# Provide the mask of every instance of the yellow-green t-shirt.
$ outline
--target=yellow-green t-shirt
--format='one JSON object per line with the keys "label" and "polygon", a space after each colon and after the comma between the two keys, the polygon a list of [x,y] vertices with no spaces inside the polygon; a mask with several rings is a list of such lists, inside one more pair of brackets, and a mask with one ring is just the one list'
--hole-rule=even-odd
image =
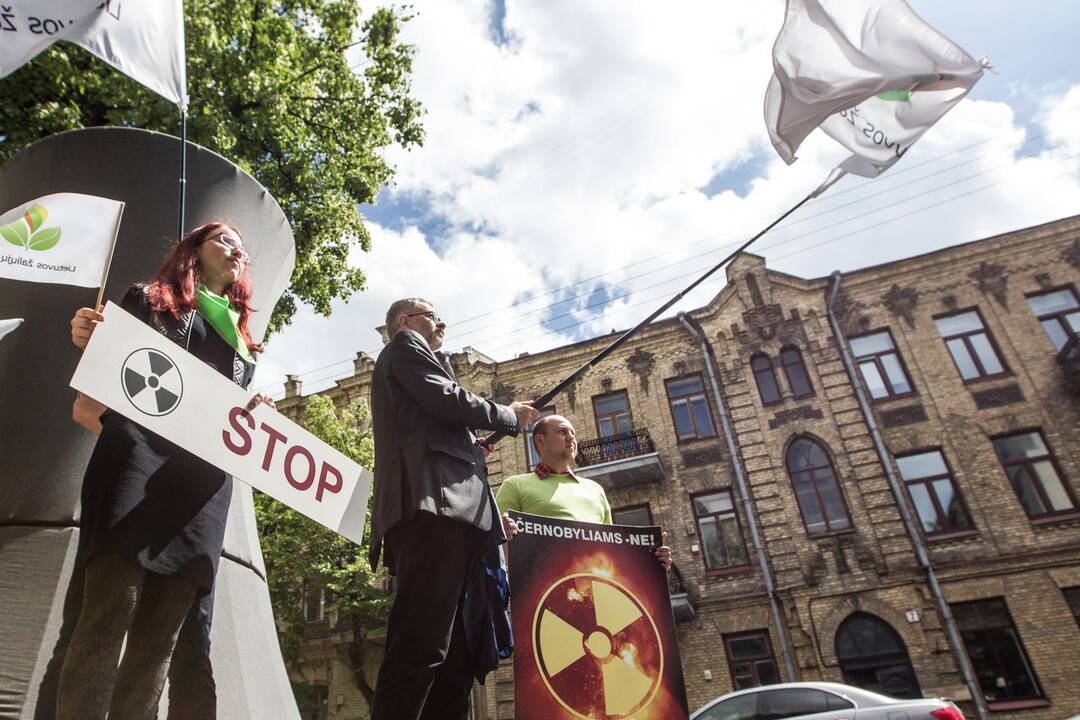
{"label": "yellow-green t-shirt", "polygon": [[511,510],[547,517],[603,524],[612,524],[611,510],[603,487],[596,482],[579,476],[575,477],[565,474],[550,474],[541,479],[535,472],[508,477],[500,486],[496,498],[501,513]]}

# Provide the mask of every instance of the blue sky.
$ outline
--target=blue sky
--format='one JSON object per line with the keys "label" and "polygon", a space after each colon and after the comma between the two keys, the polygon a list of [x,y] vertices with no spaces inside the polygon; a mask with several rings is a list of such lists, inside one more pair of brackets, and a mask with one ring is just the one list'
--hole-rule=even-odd
{"label": "blue sky", "polygon": [[[783,17],[782,1],[672,4],[616,1],[419,1],[404,34],[417,48],[413,93],[425,104],[427,137],[422,150],[389,152],[398,176],[374,206],[361,207],[373,236],[373,250],[350,259],[368,275],[368,289],[323,318],[306,311],[270,343],[255,383],[278,392],[284,373],[300,373],[308,392],[347,374],[357,350],[375,354],[381,345],[374,328],[390,300],[407,295],[429,296],[449,323],[447,349],[473,346],[501,360],[632,325],[816,185],[844,153],[819,132],[806,141],[794,166],[784,166],[768,143],[760,107],[771,68],[770,49]],[[860,267],[1074,214],[1080,205],[1080,73],[1073,60],[1080,31],[1080,4],[1058,0],[993,2],[911,0],[920,15],[976,57],[988,56],[995,69],[893,169],[873,182],[849,178],[760,241],[769,267],[810,277]],[[701,306],[723,286],[718,276],[676,309]]]}

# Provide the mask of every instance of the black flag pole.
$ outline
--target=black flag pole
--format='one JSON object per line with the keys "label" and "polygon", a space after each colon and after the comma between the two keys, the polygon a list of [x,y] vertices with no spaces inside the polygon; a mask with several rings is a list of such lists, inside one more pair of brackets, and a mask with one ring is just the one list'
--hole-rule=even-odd
{"label": "black flag pole", "polygon": [[[828,181],[786,211],[771,223],[669,300],[633,327],[626,331],[593,357],[551,389],[531,402],[534,407],[541,408],[575,381],[625,343],[640,330],[678,302],[687,294],[698,286],[777,225],[811,199],[819,195],[840,177],[831,177]],[[489,447],[503,438],[506,434],[497,432],[479,441],[481,445]]]}
{"label": "black flag pole", "polygon": [[177,240],[183,237],[184,233],[185,220],[186,190],[187,177],[186,166],[187,124],[187,116],[186,109],[182,109],[181,114],[181,146],[180,161],[179,194],[178,225]]}

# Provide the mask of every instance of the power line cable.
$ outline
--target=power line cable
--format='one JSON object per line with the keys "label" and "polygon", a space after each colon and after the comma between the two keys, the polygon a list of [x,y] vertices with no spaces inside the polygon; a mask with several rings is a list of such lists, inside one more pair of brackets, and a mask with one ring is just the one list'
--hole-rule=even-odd
{"label": "power line cable", "polygon": [[[895,191],[900,188],[909,186],[976,161],[983,156],[977,156],[964,161],[918,177],[907,182],[893,185],[876,192],[823,211],[793,221],[784,226],[784,230],[812,219],[826,215],[836,211]],[[517,301],[506,307],[473,316],[455,325],[459,326],[464,323],[518,306],[527,302],[571,288],[634,266],[642,264],[666,255],[665,253],[628,264],[617,269],[600,274],[522,301]],[[1001,135],[985,139],[934,158],[929,159],[892,173],[892,178],[915,169],[934,163],[951,156],[985,144],[1004,136]],[[679,265],[718,252],[737,243],[731,242],[700,254],[688,257],[659,268],[652,268],[649,272],[623,279],[619,282],[625,282],[654,274],[658,271]],[[606,298],[602,301],[590,304],[575,310],[576,312],[600,305],[608,304],[612,301],[628,297],[634,293],[660,286],[684,278],[693,273],[685,273],[673,277],[667,280],[616,296]],[[297,374],[298,377],[304,378],[304,382],[313,383],[320,382],[337,374],[337,370],[330,375],[316,378],[307,377],[314,373],[336,367],[345,363],[351,363],[354,359],[350,357]],[[615,287],[616,283],[607,283],[590,288],[588,292],[560,300],[547,306],[520,314],[519,317],[540,312],[565,303],[608,287]],[[787,242],[855,220],[862,216],[858,215],[783,241]],[[866,187],[866,183],[831,194],[834,198]],[[1046,136],[1050,132],[1045,132],[1029,138],[1018,146],[1022,147]],[[951,184],[964,181],[1002,167],[1001,165],[955,181]],[[494,323],[470,330],[457,338],[466,337],[479,331],[500,323]],[[903,203],[942,188],[937,187],[902,200]],[[717,233],[684,246],[684,249],[715,238]],[[557,329],[556,332],[583,324],[590,320],[586,320],[579,323]],[[572,312],[542,321],[540,324],[573,314]],[[1065,143],[1060,143],[1041,150],[1045,152],[1055,149]],[[481,341],[486,342],[508,335],[504,333]],[[281,383],[280,379],[272,384],[264,385],[262,389],[270,388]],[[529,327],[534,327],[538,324],[534,324],[525,328],[520,328],[509,334],[513,334]],[[879,210],[894,206],[896,204],[885,206]],[[1023,128],[1037,124],[1033,122]],[[776,243],[764,249],[775,247]],[[377,352],[377,348],[368,353]],[[491,352],[504,349],[501,347]],[[926,207],[936,207],[934,204]],[[874,181],[880,184],[881,180]]]}
{"label": "power line cable", "polygon": [[[930,204],[924,205],[912,210],[829,239],[800,248],[792,252],[773,257],[773,260],[785,259],[874,229],[879,227],[964,198],[1017,179],[1013,177],[1007,177],[1002,179]],[[488,350],[490,355],[518,345],[544,338],[548,333],[543,333]],[[649,303],[666,296],[667,292],[636,303],[628,304],[619,310],[625,310]],[[596,318],[589,318],[550,331],[559,333],[590,322]],[[818,232],[815,231],[781,241],[762,249],[762,252]],[[640,289],[637,292],[668,285],[686,277],[679,276],[657,284]],[[898,203],[880,208],[884,210],[914,199],[919,196],[914,196]],[[1076,159],[1080,154],[1066,156],[1066,159]],[[980,173],[966,178],[969,179],[985,173]],[[628,293],[624,297],[628,297],[634,293]],[[604,303],[593,303],[597,306]]]}
{"label": "power line cable", "polygon": [[[599,274],[541,294],[513,302],[507,306],[477,314],[454,323],[461,326],[479,318],[485,317],[569,289],[619,271],[663,257],[664,253],[636,261],[627,265]],[[890,184],[894,178],[966,151],[1006,137],[1009,133],[1002,133],[920,162],[912,164],[898,170],[891,170],[889,175],[872,180],[875,185]],[[822,203],[828,203],[836,198],[852,192],[861,190],[867,186],[868,181],[847,188],[831,191],[823,197]],[[1049,130],[1037,135],[1031,136],[1017,147],[1021,147],[1049,135]],[[688,248],[716,238],[719,234],[712,234],[684,246]],[[762,217],[754,221],[749,221],[740,226],[740,231],[765,221]],[[1020,130],[1038,125],[1041,120],[1034,120],[1030,123],[1020,126]],[[804,221],[800,219],[789,223],[788,226]],[[737,241],[729,244],[734,245]]]}
{"label": "power line cable", "polygon": [[[695,269],[690,271],[635,290],[630,290],[620,295],[615,295],[579,308],[515,329],[514,333],[551,323],[595,306],[608,304],[613,301],[630,297],[635,293],[663,286],[696,274],[700,271]],[[1001,169],[1007,165],[1003,164],[959,178],[945,183],[878,208],[873,212],[878,212],[907,203],[925,196]],[[763,248],[761,252],[822,232],[829,230],[865,217],[866,212],[785,239]],[[501,333],[473,343],[481,345],[506,336],[508,333]],[[882,195],[878,192],[875,196]]]}
{"label": "power line cable", "polygon": [[[598,291],[618,286],[630,281],[697,259],[713,255],[725,249],[737,245],[739,241],[732,241],[698,254],[689,256],[668,264],[657,267],[652,267],[646,272],[621,279],[615,282],[595,284],[582,292],[562,298],[551,304],[517,314],[519,318],[549,310],[555,307],[592,294]],[[788,230],[792,227],[883,195],[891,194],[901,188],[916,184],[932,177],[955,170],[962,166],[981,160],[983,156],[976,156],[967,160],[892,186],[822,211],[804,216],[785,224],[782,230]],[[457,339],[484,329],[504,324],[505,320],[496,321],[455,335],[447,339]],[[620,270],[636,266],[648,261],[665,257],[668,252],[623,266]],[[685,249],[717,237],[714,235],[683,247]],[[595,279],[616,272],[616,270],[592,277]],[[460,328],[462,323],[455,322],[455,328]],[[1046,149],[1055,149],[1057,145]]]}

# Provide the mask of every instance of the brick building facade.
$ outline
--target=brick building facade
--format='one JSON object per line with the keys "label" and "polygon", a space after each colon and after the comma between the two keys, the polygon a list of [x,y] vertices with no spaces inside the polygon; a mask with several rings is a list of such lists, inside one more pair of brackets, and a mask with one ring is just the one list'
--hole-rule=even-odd
{"label": "brick building facade", "polygon": [[[949,696],[974,712],[955,649],[962,646],[993,717],[1050,720],[1080,713],[1080,464],[1077,331],[1080,327],[1080,216],[830,278],[805,279],[767,269],[763,258],[743,254],[727,268],[727,284],[707,306],[651,325],[552,402],[553,410],[568,417],[579,431],[581,473],[604,483],[618,522],[654,522],[667,529],[677,568],[671,581],[690,708],[739,687],[792,679],[826,679],[902,695]],[[499,363],[471,350],[450,357],[462,385],[501,401],[540,395],[614,339],[606,336]],[[507,664],[477,694],[477,719],[513,717],[512,674]],[[531,468],[526,439],[505,440],[489,461],[492,484]],[[327,391],[339,406],[366,401],[373,360],[360,353],[354,374]],[[299,383],[291,378],[278,409],[295,418],[305,405]],[[955,642],[951,644],[942,602],[955,622]]]}

